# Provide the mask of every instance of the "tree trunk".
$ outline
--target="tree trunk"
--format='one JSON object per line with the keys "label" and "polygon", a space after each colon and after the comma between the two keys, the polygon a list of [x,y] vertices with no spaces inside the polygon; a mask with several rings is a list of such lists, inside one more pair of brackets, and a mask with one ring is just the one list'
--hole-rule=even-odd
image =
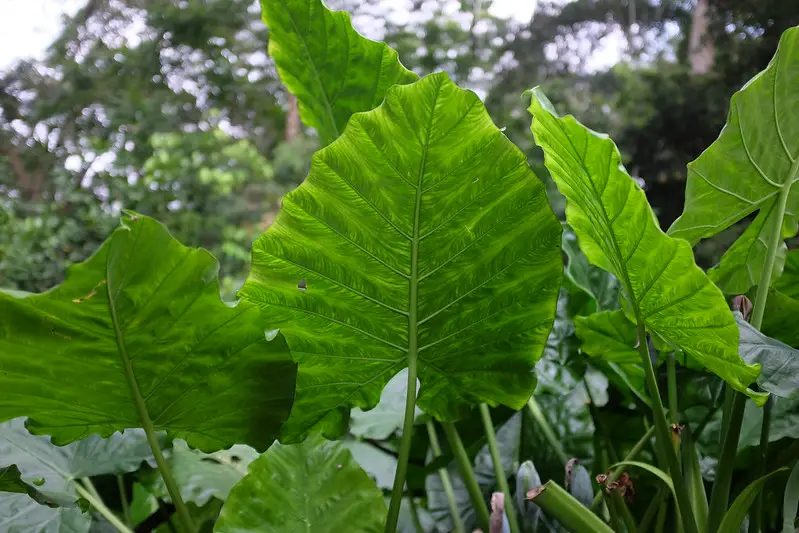
{"label": "tree trunk", "polygon": [[698,0],[692,13],[691,22],[691,27],[689,39],[689,60],[692,74],[699,75],[705,74],[712,69],[714,60],[714,46],[711,38],[709,34],[709,0]]}

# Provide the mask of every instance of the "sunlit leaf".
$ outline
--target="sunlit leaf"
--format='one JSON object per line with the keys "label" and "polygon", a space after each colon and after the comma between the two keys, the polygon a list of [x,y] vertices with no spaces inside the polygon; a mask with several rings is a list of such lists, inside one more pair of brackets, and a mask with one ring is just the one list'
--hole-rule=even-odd
{"label": "sunlit leaf", "polygon": [[340,443],[327,441],[315,436],[300,444],[288,445],[276,444],[250,465],[249,474],[233,488],[223,508],[214,530],[218,533],[299,533],[309,531],[321,533],[336,533],[347,531],[370,533],[383,531],[386,507],[382,492],[352,458],[351,454]]}
{"label": "sunlit leaf", "polygon": [[[766,235],[780,222],[782,238],[796,234],[799,209],[799,189],[792,186],[799,178],[799,93],[795,90],[799,80],[799,28],[791,28],[783,34],[776,54],[766,69],[757,75],[732,97],[727,122],[718,139],[688,166],[688,177],[684,212],[669,229],[669,235],[685,239],[694,244],[701,239],[711,237],[755,211],[759,213],[753,224],[727,252],[713,276],[727,292],[742,293],[758,282],[767,246]],[[785,220],[779,222],[772,213],[781,195],[787,195]],[[784,260],[784,244],[775,265],[775,274],[779,274]]]}
{"label": "sunlit leaf", "polygon": [[314,156],[310,174],[298,189],[287,195],[276,221],[253,246],[253,269],[239,295],[267,309],[272,324],[284,333],[300,368],[295,403],[281,439],[287,442],[298,440],[319,424],[327,436],[343,432],[351,405],[366,409],[375,406],[388,379],[415,360],[421,385],[418,395],[419,408],[441,420],[463,417],[469,404],[484,402],[521,408],[533,390],[536,378],[531,371],[542,350],[552,324],[562,272],[560,226],[547,203],[544,186],[529,169],[525,157],[492,122],[476,94],[460,89],[442,72],[410,85],[392,87],[380,108],[353,116],[343,136]]}
{"label": "sunlit leaf", "polygon": [[269,31],[268,53],[275,61],[281,80],[298,99],[301,118],[308,125],[317,130],[324,146],[336,139],[343,131],[352,114],[373,109],[381,103],[388,89],[395,84],[406,84],[417,80],[418,76],[401,65],[395,51],[385,44],[368,40],[353,29],[348,13],[329,11],[320,0],[261,0],[262,14]]}
{"label": "sunlit leaf", "polygon": [[618,150],[609,138],[589,130],[571,116],[560,117],[540,90],[533,89],[530,110],[534,117],[532,127],[537,144],[543,148],[547,166],[559,189],[567,198],[567,220],[577,235],[581,249],[592,263],[609,271],[621,281],[625,313],[633,321],[643,323],[650,332],[675,349],[681,350],[738,389],[762,403],[767,395],[747,389],[759,373],[759,368],[745,364],[737,354],[738,328],[721,292],[694,262],[692,252],[687,242],[666,236],[661,230],[641,188],[624,170]]}
{"label": "sunlit leaf", "polygon": [[185,247],[172,238],[164,226],[147,217],[127,213],[122,224],[93,256],[69,270],[65,283],[47,292],[20,299],[0,294],[0,385],[4,395],[0,407],[0,420],[26,416],[32,432],[52,435],[54,443],[65,444],[95,432],[104,437],[122,429],[142,426],[135,398],[140,398],[155,427],[187,440],[191,446],[211,451],[242,442],[264,449],[272,443],[291,407],[296,369],[281,335],[268,342],[265,321],[257,307],[243,301],[232,308],[220,301],[217,279],[218,263],[207,251]]}

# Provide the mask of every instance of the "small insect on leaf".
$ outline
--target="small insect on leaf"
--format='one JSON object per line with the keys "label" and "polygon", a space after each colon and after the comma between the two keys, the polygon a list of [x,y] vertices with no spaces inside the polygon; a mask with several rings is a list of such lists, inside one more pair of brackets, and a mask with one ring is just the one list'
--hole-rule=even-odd
{"label": "small insect on leaf", "polygon": [[301,279],[298,283],[298,289],[303,292],[305,292],[307,289],[307,283],[305,279]]}

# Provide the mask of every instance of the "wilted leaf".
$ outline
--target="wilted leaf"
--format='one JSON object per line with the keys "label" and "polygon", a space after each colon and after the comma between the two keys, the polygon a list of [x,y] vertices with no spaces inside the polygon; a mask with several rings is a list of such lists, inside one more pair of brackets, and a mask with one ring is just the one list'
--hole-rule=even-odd
{"label": "wilted leaf", "polygon": [[69,269],[65,283],[47,292],[19,299],[0,294],[0,387],[4,398],[0,405],[0,420],[27,416],[30,430],[51,435],[54,443],[65,444],[95,432],[105,437],[121,429],[142,427],[136,397],[156,428],[187,440],[194,447],[213,451],[241,441],[263,449],[270,445],[291,408],[296,368],[281,335],[268,342],[264,332],[266,324],[258,308],[244,301],[231,308],[220,301],[217,279],[218,263],[207,251],[184,247],[170,236],[165,227],[152,219],[128,213],[117,230],[91,258]]}
{"label": "wilted leaf", "polygon": [[320,0],[263,0],[261,4],[263,18],[269,30],[268,53],[275,61],[281,80],[298,99],[301,118],[308,125],[317,129],[323,145],[329,144],[341,134],[352,114],[372,109],[381,103],[389,87],[395,84],[406,84],[417,80],[418,76],[401,65],[395,51],[385,44],[366,39],[352,28],[349,14],[344,12],[330,12]]}
{"label": "wilted leaf", "polygon": [[747,389],[759,373],[759,368],[745,364],[738,355],[738,329],[721,292],[695,263],[690,246],[681,239],[670,238],[662,232],[641,188],[624,170],[618,150],[609,138],[589,130],[571,116],[560,117],[540,90],[534,88],[530,110],[534,118],[532,125],[537,144],[543,148],[547,165],[555,182],[568,201],[567,220],[576,233],[581,248],[591,262],[614,274],[622,284],[625,314],[633,321],[643,323],[647,329],[674,348],[681,350],[738,389],[762,403],[766,395]]}
{"label": "wilted leaf", "polygon": [[[758,283],[767,248],[766,235],[779,223],[783,238],[796,234],[799,208],[799,189],[791,186],[799,179],[799,94],[795,89],[799,81],[799,28],[791,28],[783,34],[777,52],[767,68],[757,75],[732,97],[727,122],[718,139],[688,166],[688,178],[684,212],[669,229],[669,235],[685,239],[694,244],[703,238],[711,237],[758,209],[759,214],[752,225],[727,252],[712,275],[728,293],[741,293]],[[781,195],[786,198],[787,206],[784,221],[776,220],[776,206]],[[785,252],[783,243],[775,267],[775,275],[781,271]]]}
{"label": "wilted leaf", "polygon": [[275,444],[265,453],[250,465],[250,472],[231,492],[223,508],[214,530],[218,533],[297,533],[309,531],[316,533],[337,533],[348,531],[369,533],[382,531],[387,510],[382,493],[352,458],[351,454],[340,443],[326,441],[315,435],[300,444],[288,445]]}
{"label": "wilted leaf", "polygon": [[[380,108],[353,116],[341,138],[315,155],[309,177],[285,198],[278,219],[254,245],[252,271],[239,295],[266,308],[273,324],[286,335],[300,368],[295,403],[281,438],[287,442],[301,439],[317,425],[328,435],[344,431],[350,406],[374,407],[387,380],[411,362],[418,365],[420,409],[442,420],[463,416],[469,404],[484,402],[522,408],[535,384],[532,370],[551,328],[561,276],[560,227],[547,203],[544,186],[530,171],[524,155],[497,129],[476,94],[460,89],[440,72],[407,86],[393,86]],[[308,281],[305,293],[296,288],[300,278]]]}

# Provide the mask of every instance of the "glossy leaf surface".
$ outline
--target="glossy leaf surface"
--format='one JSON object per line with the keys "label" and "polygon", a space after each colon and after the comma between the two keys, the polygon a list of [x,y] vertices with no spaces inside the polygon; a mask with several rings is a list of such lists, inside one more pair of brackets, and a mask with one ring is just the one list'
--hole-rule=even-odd
{"label": "glossy leaf surface", "polygon": [[65,283],[47,292],[18,299],[0,293],[0,387],[4,398],[0,406],[0,420],[27,416],[31,431],[52,435],[54,443],[65,444],[95,432],[105,437],[121,429],[142,427],[130,382],[135,384],[155,427],[187,440],[193,447],[216,450],[241,441],[263,449],[271,445],[291,407],[296,368],[281,335],[268,342],[265,335],[266,323],[257,307],[243,301],[233,308],[220,301],[217,279],[218,263],[207,251],[185,247],[172,238],[164,226],[146,217],[128,214],[122,224],[93,256],[69,270]]}
{"label": "glossy leaf surface", "polygon": [[681,239],[670,238],[662,232],[641,188],[624,170],[618,150],[611,140],[588,129],[571,116],[559,117],[541,91],[534,88],[530,111],[533,115],[532,129],[538,145],[543,148],[547,165],[558,188],[567,198],[567,220],[576,233],[581,248],[591,263],[606,269],[618,278],[623,288],[625,312],[631,320],[643,322],[649,331],[676,349],[680,349],[736,388],[762,403],[766,396],[747,389],[759,373],[759,368],[745,364],[737,354],[738,330],[721,292],[695,263],[690,246]]}
{"label": "glossy leaf surface", "polygon": [[367,409],[375,405],[386,382],[413,358],[418,360],[419,408],[442,420],[465,415],[468,404],[484,402],[522,408],[536,381],[532,371],[551,327],[562,273],[560,226],[548,205],[543,185],[529,169],[525,157],[492,123],[476,94],[458,88],[444,73],[427,76],[415,84],[393,87],[378,109],[353,116],[343,136],[314,156],[310,174],[299,188],[287,195],[276,221],[253,246],[253,269],[239,295],[266,308],[272,323],[286,335],[300,370],[294,407],[281,438],[286,442],[300,439],[319,423],[327,435],[343,432],[350,406]]}
{"label": "glossy leaf surface", "polygon": [[373,109],[381,103],[388,89],[395,84],[406,84],[417,80],[418,76],[401,65],[395,51],[387,45],[366,39],[351,26],[349,13],[333,12],[327,9],[321,0],[261,0],[262,14],[269,31],[268,53],[275,61],[281,80],[298,99],[301,118],[308,125],[316,129],[325,146],[341,135],[352,114]]}
{"label": "glossy leaf surface", "polygon": [[220,533],[304,533],[308,531],[323,533],[338,533],[343,531],[382,532],[386,511],[383,494],[352,458],[351,454],[340,443],[326,441],[315,435],[300,444],[288,445],[276,444],[250,465],[249,475],[233,488],[223,508],[214,531]]}
{"label": "glossy leaf surface", "polygon": [[[792,186],[799,178],[799,93],[795,90],[799,80],[799,28],[792,28],[783,33],[777,52],[767,68],[757,75],[732,97],[727,122],[718,139],[689,165],[685,209],[669,230],[669,235],[685,239],[694,244],[703,238],[711,237],[757,210],[759,214],[752,225],[728,251],[713,275],[728,292],[744,292],[758,282],[767,244],[764,236],[770,232],[776,223],[782,223],[782,238],[796,234],[799,208],[799,189]],[[781,190],[788,194],[785,219],[779,222],[772,214]],[[784,260],[784,244],[781,259],[777,261],[778,270]]]}

